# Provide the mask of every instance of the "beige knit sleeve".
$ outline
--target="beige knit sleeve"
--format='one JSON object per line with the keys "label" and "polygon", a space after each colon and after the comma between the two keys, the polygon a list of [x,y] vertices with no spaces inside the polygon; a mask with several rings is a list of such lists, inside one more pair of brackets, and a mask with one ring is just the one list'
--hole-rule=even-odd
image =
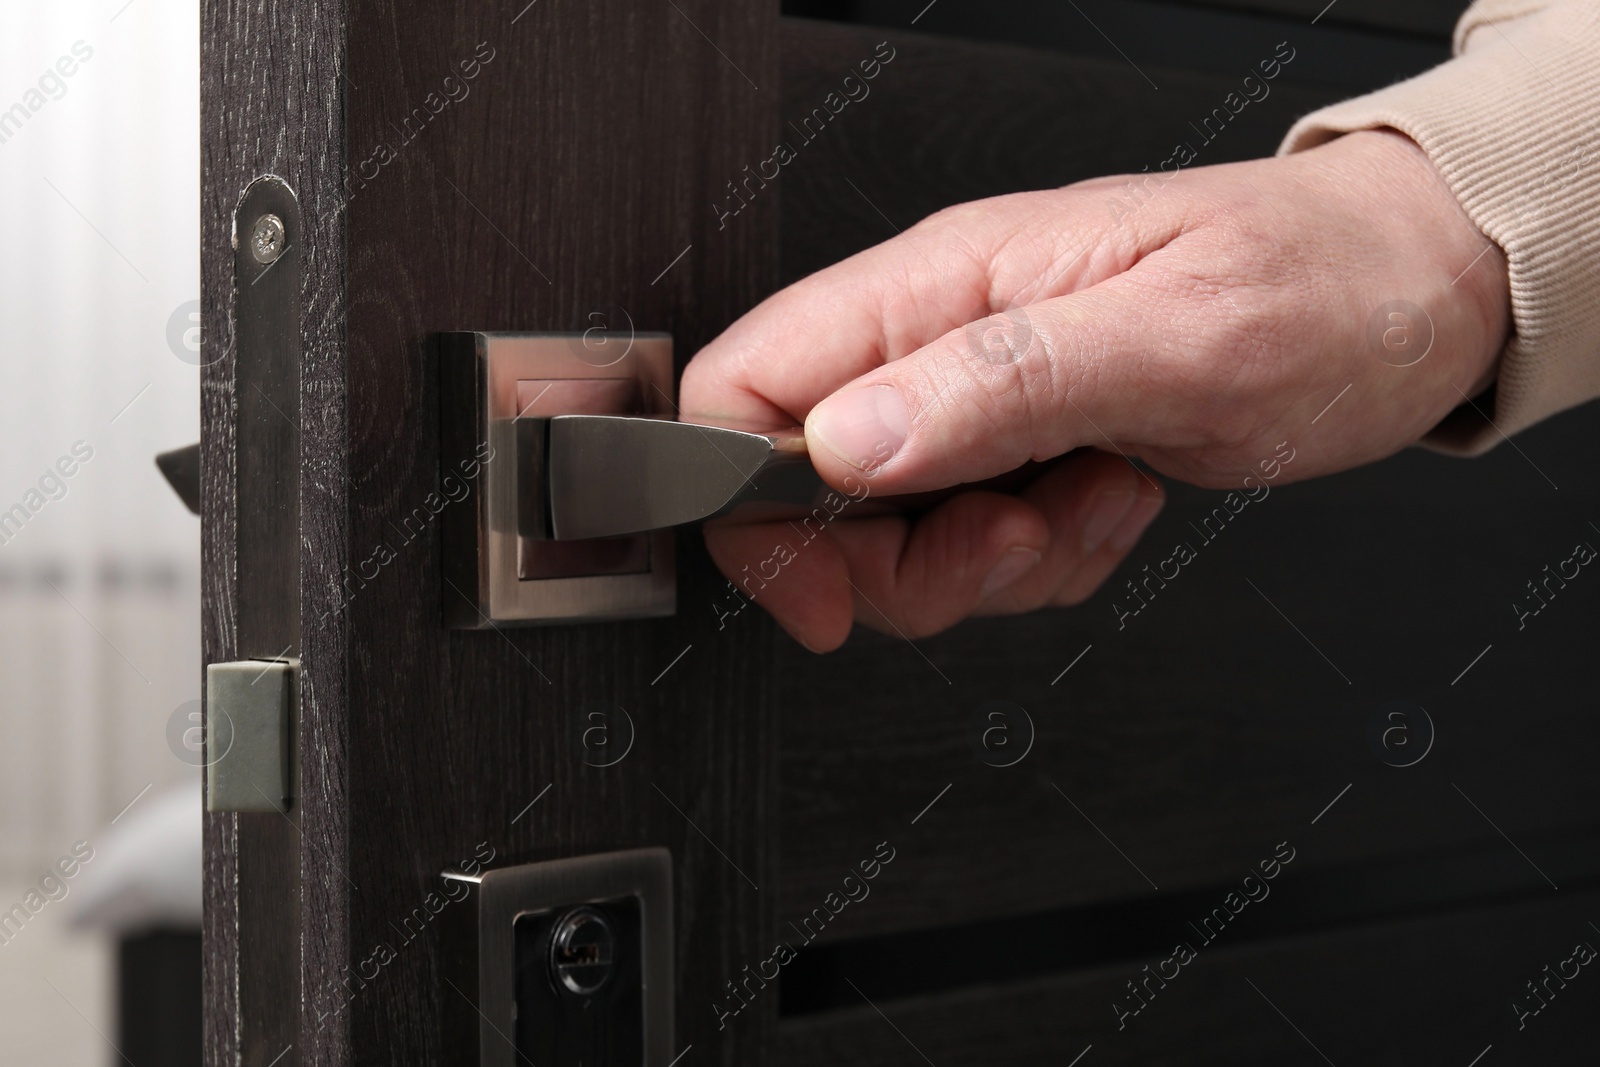
{"label": "beige knit sleeve", "polygon": [[1355,130],[1390,126],[1408,135],[1424,149],[1481,230],[1505,251],[1509,267],[1514,336],[1502,354],[1495,387],[1472,405],[1462,405],[1428,436],[1424,443],[1444,451],[1475,454],[1547,416],[1600,395],[1600,3],[1595,0],[1479,0],[1460,18],[1454,41],[1457,58],[1406,82],[1317,111],[1294,124],[1280,152],[1301,151]]}

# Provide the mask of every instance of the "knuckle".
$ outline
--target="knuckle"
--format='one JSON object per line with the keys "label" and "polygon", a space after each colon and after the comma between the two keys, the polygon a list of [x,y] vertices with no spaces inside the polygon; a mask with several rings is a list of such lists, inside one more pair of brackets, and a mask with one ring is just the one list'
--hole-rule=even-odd
{"label": "knuckle", "polygon": [[680,395],[697,395],[705,391],[710,386],[710,358],[701,358],[698,354],[685,365],[679,384]]}
{"label": "knuckle", "polygon": [[958,437],[957,447],[989,453],[1027,454],[1037,459],[1050,457],[1064,391],[1049,341],[1033,328],[1016,329],[1016,320],[995,316],[975,324],[951,337],[946,358],[929,363],[919,389],[927,398],[928,417],[939,420]]}
{"label": "knuckle", "polygon": [[1201,447],[1233,451],[1259,438],[1266,430],[1289,371],[1284,323],[1294,321],[1295,309],[1287,305],[1284,292],[1270,284],[1228,271],[1164,270],[1159,284],[1174,304],[1171,329],[1165,331],[1163,344],[1150,354],[1152,371],[1165,393],[1181,401],[1173,405],[1175,437]]}
{"label": "knuckle", "polygon": [[962,229],[974,218],[974,204],[966,202],[946,206],[936,210],[915,224],[911,230],[931,231],[956,230]]}
{"label": "knuckle", "polygon": [[1011,211],[1027,194],[1010,194],[961,202],[938,209],[920,221],[913,229],[965,232],[977,226],[991,224],[997,219],[1008,216]]}

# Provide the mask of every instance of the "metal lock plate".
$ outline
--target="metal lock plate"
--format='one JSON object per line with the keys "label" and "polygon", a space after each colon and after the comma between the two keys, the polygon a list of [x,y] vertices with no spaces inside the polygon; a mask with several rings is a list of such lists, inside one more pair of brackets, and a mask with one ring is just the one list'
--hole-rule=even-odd
{"label": "metal lock plate", "polygon": [[675,404],[671,336],[660,332],[609,337],[600,345],[587,333],[445,333],[438,338],[441,403],[442,477],[455,476],[474,486],[473,505],[445,512],[442,598],[445,624],[453,628],[655,617],[673,614],[675,606],[674,539],[670,530],[583,541],[539,540],[520,533],[535,523],[545,491],[534,418],[574,414],[671,415]]}
{"label": "metal lock plate", "polygon": [[208,664],[206,671],[206,811],[287,812],[295,792],[293,738],[295,734],[297,659],[258,659]]}
{"label": "metal lock plate", "polygon": [[444,914],[441,999],[447,1062],[465,1067],[515,1067],[525,1064],[601,1067],[666,1067],[675,1061],[671,860],[666,848],[647,848],[488,870],[444,872],[446,896],[457,903]]}

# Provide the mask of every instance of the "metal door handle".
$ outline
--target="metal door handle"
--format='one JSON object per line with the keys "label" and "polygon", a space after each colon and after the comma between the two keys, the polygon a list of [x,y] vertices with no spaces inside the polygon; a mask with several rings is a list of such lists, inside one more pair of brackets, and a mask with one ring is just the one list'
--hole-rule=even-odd
{"label": "metal door handle", "polygon": [[725,521],[799,516],[823,506],[836,515],[848,501],[865,499],[865,484],[848,498],[822,483],[809,461],[802,432],[676,421],[671,335],[630,331],[553,334],[463,332],[438,335],[435,348],[440,376],[440,484],[463,501],[442,510],[442,608],[446,626],[475,629],[504,625],[658,617],[675,611],[674,526],[721,517]]}
{"label": "metal door handle", "polygon": [[865,498],[865,488],[846,497],[823,482],[810,462],[802,429],[767,432],[641,416],[561,415],[552,417],[517,419],[518,477],[524,505],[519,508],[519,530],[523,537],[562,541],[612,537],[692,523],[725,516],[744,522],[801,517],[817,508]]}
{"label": "metal door handle", "polygon": [[189,510],[196,515],[200,514],[199,443],[158,454],[155,458],[156,465],[168,483]]}
{"label": "metal door handle", "polygon": [[[870,473],[848,475],[836,489],[821,481],[810,461],[803,432],[676,420],[671,336],[663,333],[590,333],[581,334],[457,332],[436,337],[440,390],[441,487],[462,501],[442,510],[442,614],[451,628],[659,617],[675,611],[674,527],[691,523],[785,520],[825,525],[848,509],[850,518],[930,508],[959,489],[869,499]],[[1025,468],[980,486],[1004,490],[1031,476]]]}

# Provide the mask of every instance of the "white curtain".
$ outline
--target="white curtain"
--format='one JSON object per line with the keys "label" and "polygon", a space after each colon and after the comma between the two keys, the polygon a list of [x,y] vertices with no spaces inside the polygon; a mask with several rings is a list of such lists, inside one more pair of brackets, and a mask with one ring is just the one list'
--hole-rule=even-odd
{"label": "white curtain", "polygon": [[[165,486],[152,462],[154,454],[198,438],[198,372],[187,315],[198,295],[198,5],[170,0],[35,0],[7,4],[0,40],[0,893],[0,911],[77,841],[90,841],[128,805],[199,773],[170,751],[166,728],[175,708],[199,696],[198,522]],[[102,1039],[72,1017],[38,975],[18,973],[21,960],[37,958],[59,926],[48,907],[0,952],[5,1061],[27,1047],[49,1013],[38,1062],[89,1062],[115,1057]],[[103,991],[68,988],[78,1011],[110,1034]]]}

